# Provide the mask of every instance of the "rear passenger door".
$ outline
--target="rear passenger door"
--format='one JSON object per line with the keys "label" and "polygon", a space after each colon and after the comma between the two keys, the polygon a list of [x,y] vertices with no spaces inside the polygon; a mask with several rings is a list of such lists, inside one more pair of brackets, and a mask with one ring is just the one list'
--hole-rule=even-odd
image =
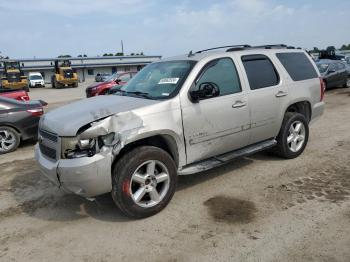
{"label": "rear passenger door", "polygon": [[279,73],[269,57],[263,54],[254,54],[252,55],[245,55],[241,56],[241,60],[246,73],[247,81],[250,87],[249,96],[248,101],[249,99],[251,118],[251,123],[250,144],[252,144],[266,140],[277,136],[280,126],[280,112],[285,109],[288,102],[288,96],[289,92],[287,85],[281,83]]}

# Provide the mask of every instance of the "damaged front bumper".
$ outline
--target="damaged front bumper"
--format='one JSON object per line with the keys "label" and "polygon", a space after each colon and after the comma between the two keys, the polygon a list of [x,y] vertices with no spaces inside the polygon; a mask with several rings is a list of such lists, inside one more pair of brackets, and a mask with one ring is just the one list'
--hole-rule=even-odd
{"label": "damaged front bumper", "polygon": [[112,149],[106,148],[98,153],[91,157],[85,157],[73,159],[62,159],[55,161],[47,159],[41,152],[37,143],[35,147],[35,157],[39,165],[40,171],[52,182],[59,187],[69,192],[88,198],[110,192],[112,188],[111,170],[113,158]]}

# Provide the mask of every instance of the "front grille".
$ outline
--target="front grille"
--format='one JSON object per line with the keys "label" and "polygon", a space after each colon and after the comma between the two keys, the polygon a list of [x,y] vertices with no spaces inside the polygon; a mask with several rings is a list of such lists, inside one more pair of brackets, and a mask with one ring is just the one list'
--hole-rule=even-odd
{"label": "front grille", "polygon": [[57,135],[54,134],[41,129],[40,128],[39,133],[42,137],[47,139],[53,142],[56,142],[56,144],[58,140]]}
{"label": "front grille", "polygon": [[57,158],[58,138],[58,137],[56,134],[46,131],[42,129],[39,129],[39,147],[42,154],[47,157],[51,159],[56,160]]}
{"label": "front grille", "polygon": [[40,143],[39,142],[39,147],[42,154],[52,159],[56,159],[56,149],[54,149]]}

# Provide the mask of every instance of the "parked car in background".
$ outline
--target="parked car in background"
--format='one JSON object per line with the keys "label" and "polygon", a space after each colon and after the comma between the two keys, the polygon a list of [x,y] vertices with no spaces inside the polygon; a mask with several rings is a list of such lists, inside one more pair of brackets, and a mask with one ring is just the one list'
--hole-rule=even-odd
{"label": "parked car in background", "polygon": [[90,85],[90,86],[86,88],[86,95],[87,97],[91,97],[99,95],[103,95],[108,94],[109,91],[112,87],[117,86],[121,86],[128,82],[137,72],[125,72],[121,73],[116,73],[112,75],[104,82],[96,84]]}
{"label": "parked car in background", "polygon": [[177,179],[178,175],[187,175],[207,170],[221,165],[236,158],[252,154],[262,150],[274,148],[274,152],[281,157],[288,159],[295,158],[302,154],[308,142],[309,134],[309,125],[322,116],[324,109],[324,86],[316,66],[309,55],[305,51],[290,48],[284,45],[252,47],[247,45],[227,47],[223,50],[215,52],[200,51],[151,63],[143,69],[114,95],[96,97],[75,102],[48,112],[40,123],[39,132],[43,138],[36,146],[35,155],[42,173],[58,186],[78,195],[89,198],[110,192],[115,203],[125,215],[136,218],[143,218],[158,213],[168,204],[176,190]]}
{"label": "parked car in background", "polygon": [[38,101],[27,101],[25,102],[3,97],[0,97],[0,154],[3,154],[11,152],[17,149],[21,141],[37,138],[39,121],[42,114],[43,116],[44,111],[42,102]]}
{"label": "parked car in background", "polygon": [[107,80],[107,79],[111,77],[111,74],[107,73],[97,73],[97,75],[95,77],[95,81],[98,82],[103,82]]}
{"label": "parked car in background", "polygon": [[0,97],[5,97],[14,99],[20,101],[26,101],[30,100],[28,93],[24,90],[16,90],[4,89],[0,88]]}
{"label": "parked car in background", "polygon": [[325,84],[325,88],[327,89],[337,87],[349,87],[350,85],[350,79],[348,71],[344,62],[342,62],[338,60],[319,60],[316,64],[323,79]]}
{"label": "parked car in background", "polygon": [[45,83],[43,78],[41,74],[42,73],[36,72],[30,72],[28,76],[28,83],[29,87],[33,88],[36,87],[45,87]]}
{"label": "parked car in background", "polygon": [[108,93],[108,94],[112,95],[110,94],[116,94],[120,89],[123,85],[116,85],[111,88],[110,89]]}

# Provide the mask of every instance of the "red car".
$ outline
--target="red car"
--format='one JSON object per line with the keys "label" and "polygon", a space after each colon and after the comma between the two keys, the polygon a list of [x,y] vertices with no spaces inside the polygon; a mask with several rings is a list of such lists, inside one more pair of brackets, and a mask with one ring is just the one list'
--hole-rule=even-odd
{"label": "red car", "polygon": [[105,82],[99,83],[94,84],[86,88],[86,95],[87,97],[91,97],[99,95],[103,95],[108,94],[108,91],[113,87],[117,85],[121,86],[128,82],[132,77],[136,75],[137,72],[125,72],[123,73],[115,73],[108,79]]}
{"label": "red car", "polygon": [[17,90],[1,89],[0,87],[0,96],[14,99],[20,101],[29,101],[30,99],[28,93],[24,90]]}

